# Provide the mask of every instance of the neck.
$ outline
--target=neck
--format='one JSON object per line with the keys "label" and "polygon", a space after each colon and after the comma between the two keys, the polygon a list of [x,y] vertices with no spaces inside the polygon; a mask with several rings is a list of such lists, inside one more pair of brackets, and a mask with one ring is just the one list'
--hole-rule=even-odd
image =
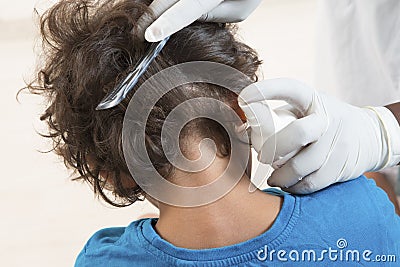
{"label": "neck", "polygon": [[[155,227],[157,232],[166,240],[176,246],[192,249],[199,249],[212,248],[226,246],[246,241],[261,234],[270,228],[279,213],[282,203],[282,198],[266,194],[261,191],[249,192],[250,179],[245,174],[235,188],[222,198],[210,204],[204,206],[191,208],[185,208],[166,205],[166,204],[159,203],[160,217]],[[208,170],[208,173],[213,173],[213,170]],[[221,166],[213,166],[218,169]]]}

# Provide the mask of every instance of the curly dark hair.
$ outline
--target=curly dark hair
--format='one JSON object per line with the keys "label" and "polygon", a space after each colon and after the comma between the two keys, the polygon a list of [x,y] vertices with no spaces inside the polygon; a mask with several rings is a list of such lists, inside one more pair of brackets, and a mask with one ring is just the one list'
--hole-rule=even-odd
{"label": "curly dark hair", "polygon": [[[126,178],[129,173],[122,149],[122,127],[124,115],[135,89],[116,108],[100,111],[94,110],[104,96],[122,80],[141,57],[149,44],[143,40],[143,33],[138,24],[138,19],[145,14],[152,15],[148,7],[150,0],[106,0],[102,1],[82,0],[61,0],[40,17],[40,27],[44,60],[37,77],[27,88],[33,93],[45,96],[49,105],[40,119],[49,125],[49,132],[43,136],[53,139],[54,151],[63,158],[66,166],[78,172],[80,176],[73,179],[83,179],[91,184],[95,193],[101,196],[108,203],[115,206],[125,206],[143,198],[144,192],[136,186],[132,186],[131,177]],[[208,61],[220,63],[230,66],[247,75],[253,83],[257,78],[256,73],[261,63],[255,51],[236,39],[236,29],[234,25],[217,23],[200,23],[196,22],[173,35],[161,53],[139,80],[138,87],[147,79],[161,70],[180,63],[194,61]],[[160,140],[161,124],[173,107],[188,99],[199,96],[213,97],[224,101],[237,108],[237,95],[219,86],[196,84],[190,91],[178,87],[174,93],[165,95],[153,109],[146,127],[146,145],[150,157],[156,168],[165,178],[174,170],[163,153]],[[225,142],[221,127],[206,119],[200,123],[213,138],[219,139],[221,153],[225,155],[229,154],[229,141]],[[99,175],[103,170],[113,175]],[[250,81],[246,81],[241,85],[243,89]],[[113,198],[106,192],[112,192]]]}

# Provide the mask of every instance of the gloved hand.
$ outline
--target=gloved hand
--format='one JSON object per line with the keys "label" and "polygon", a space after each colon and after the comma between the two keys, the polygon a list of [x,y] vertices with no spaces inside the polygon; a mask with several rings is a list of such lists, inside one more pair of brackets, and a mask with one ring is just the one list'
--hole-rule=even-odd
{"label": "gloved hand", "polygon": [[[240,133],[244,133],[245,129],[249,135],[251,146],[257,151],[266,150],[271,157],[267,158],[264,153],[263,163],[272,165],[274,168],[278,168],[284,164],[288,160],[295,155],[299,151],[293,151],[277,161],[273,161],[275,146],[275,142],[269,142],[274,147],[263,147],[266,140],[284,128],[293,121],[297,119],[296,115],[294,114],[293,109],[290,105],[282,106],[273,110],[267,101],[251,103],[247,105],[242,105],[241,108],[245,114],[247,119],[246,124],[238,129],[239,135],[241,137]],[[246,142],[245,137],[241,140]],[[258,154],[261,158],[261,153]]]}
{"label": "gloved hand", "polygon": [[[279,186],[284,190],[292,193],[305,194],[319,190],[337,182],[341,182],[355,178],[367,171],[375,171],[387,166],[393,166],[400,161],[400,127],[394,116],[388,109],[383,107],[372,108],[361,108],[353,106],[318,92],[297,81],[289,79],[275,79],[258,82],[244,89],[239,98],[239,104],[247,115],[246,105],[266,100],[284,100],[292,106],[298,119],[292,122],[285,128],[263,141],[263,146],[257,150],[261,162],[270,164],[270,160],[275,161],[294,151],[301,150],[282,166],[274,171],[268,181],[271,186]],[[261,118],[265,114],[256,114]],[[276,145],[275,155],[271,155],[274,151]]]}
{"label": "gloved hand", "polygon": [[178,31],[197,20],[212,22],[223,22],[230,23],[243,21],[245,19],[250,15],[262,0],[178,0],[154,0],[150,6],[157,20],[150,25],[145,32],[145,37],[148,42],[157,42]]}

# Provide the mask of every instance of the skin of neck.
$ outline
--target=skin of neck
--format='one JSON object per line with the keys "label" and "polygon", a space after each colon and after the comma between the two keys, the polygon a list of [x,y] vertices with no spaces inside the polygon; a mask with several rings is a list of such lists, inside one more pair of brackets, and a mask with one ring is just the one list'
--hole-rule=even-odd
{"label": "skin of neck", "polygon": [[[263,233],[271,227],[277,216],[281,208],[283,202],[283,198],[267,194],[259,190],[253,192],[249,192],[250,180],[248,171],[242,177],[235,187],[231,191],[221,198],[209,204],[198,207],[181,207],[173,206],[150,199],[160,210],[160,214],[159,219],[155,225],[155,229],[161,237],[176,246],[191,249],[201,249],[221,247],[240,243],[253,238]],[[210,183],[221,175],[228,165],[229,157],[221,157],[217,156],[207,169],[196,173],[187,173],[180,170],[176,170],[170,180],[176,184],[184,186],[198,186]]]}

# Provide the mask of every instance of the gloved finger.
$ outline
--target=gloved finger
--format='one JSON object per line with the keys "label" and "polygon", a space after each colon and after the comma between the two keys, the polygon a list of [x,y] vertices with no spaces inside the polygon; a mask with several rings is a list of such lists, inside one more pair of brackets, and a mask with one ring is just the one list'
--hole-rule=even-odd
{"label": "gloved finger", "polygon": [[282,188],[287,188],[291,187],[300,181],[305,177],[318,170],[323,166],[329,153],[330,147],[325,145],[325,143],[317,142],[307,147],[302,150],[295,156],[284,164],[281,168],[275,170],[274,172],[268,180],[268,184],[271,186],[278,186]]}
{"label": "gloved finger", "polygon": [[160,17],[164,12],[170,8],[176,3],[180,0],[155,0],[149,5],[149,9],[151,10],[151,13],[146,12],[145,14],[140,17],[137,23],[140,32],[145,32],[146,29],[154,22],[156,18]]}
{"label": "gloved finger", "polygon": [[295,117],[300,118],[304,116],[297,110],[297,109],[292,106],[288,104],[284,105],[274,108],[274,112],[281,115],[282,114],[286,114],[291,115],[292,113]]}
{"label": "gloved finger", "polygon": [[149,9],[152,11],[152,15],[157,18],[161,16],[163,13],[169,9],[179,1],[180,0],[155,0],[149,5]]}
{"label": "gloved finger", "polygon": [[[293,193],[298,194],[307,194],[315,192],[324,188],[332,184],[337,182],[342,177],[345,164],[346,164],[347,158],[344,153],[331,153],[330,148],[327,155],[321,154],[320,157],[323,161],[321,166],[317,168],[317,170],[306,176],[300,181],[287,189],[283,188],[283,190]],[[336,167],[332,168],[331,162],[335,162],[334,163]],[[310,154],[314,154],[316,157],[317,153],[311,152],[310,148]],[[329,140],[329,143],[333,146],[336,144],[332,144]],[[332,138],[335,139],[335,137]],[[312,158],[309,159],[312,160]]]}
{"label": "gloved finger", "polygon": [[249,105],[243,106],[242,109],[246,116],[248,125],[251,129],[251,142],[253,147],[258,151],[259,151],[268,137],[275,133],[275,128],[274,121],[272,116],[271,109],[265,104],[258,102],[257,103],[253,103]]}
{"label": "gloved finger", "polygon": [[327,187],[329,182],[324,179],[321,178],[313,175],[314,174],[311,174],[300,181],[294,185],[288,188],[281,188],[285,191],[294,194],[309,194],[320,190],[326,187]]}
{"label": "gloved finger", "polygon": [[315,91],[304,84],[296,80],[290,79],[281,78],[275,79],[265,80],[255,83],[247,87],[240,93],[239,98],[239,105],[243,106],[250,103],[268,100],[281,100],[285,101],[300,111],[303,115],[309,110],[310,106],[313,102]]}
{"label": "gloved finger", "polygon": [[[273,158],[274,162],[280,158],[285,156],[293,151],[297,151],[303,147],[318,140],[326,131],[328,122],[321,116],[314,113],[312,114],[294,121],[277,133],[268,138],[259,152],[258,160],[263,163],[268,164],[271,157],[271,153],[274,153]],[[274,151],[269,150],[275,146]]]}
{"label": "gloved finger", "polygon": [[185,27],[189,25],[198,19],[204,14],[212,10],[218,6],[223,0],[180,0],[171,7],[164,12],[159,18],[148,27],[145,33],[145,37],[147,41],[151,42],[155,42],[160,41]]}
{"label": "gloved finger", "polygon": [[231,0],[229,1],[224,1],[218,6],[214,9],[209,12],[202,15],[199,19],[200,21],[209,22],[233,23],[242,21],[246,19],[256,8],[261,2],[261,0]]}
{"label": "gloved finger", "polygon": [[[309,194],[320,190],[327,187],[336,182],[336,179],[332,179],[332,177],[336,177],[332,172],[332,170],[328,168],[322,167],[322,168],[306,176],[301,180],[292,186],[288,188],[282,187],[284,191],[295,194]],[[324,164],[327,162],[326,159]]]}

